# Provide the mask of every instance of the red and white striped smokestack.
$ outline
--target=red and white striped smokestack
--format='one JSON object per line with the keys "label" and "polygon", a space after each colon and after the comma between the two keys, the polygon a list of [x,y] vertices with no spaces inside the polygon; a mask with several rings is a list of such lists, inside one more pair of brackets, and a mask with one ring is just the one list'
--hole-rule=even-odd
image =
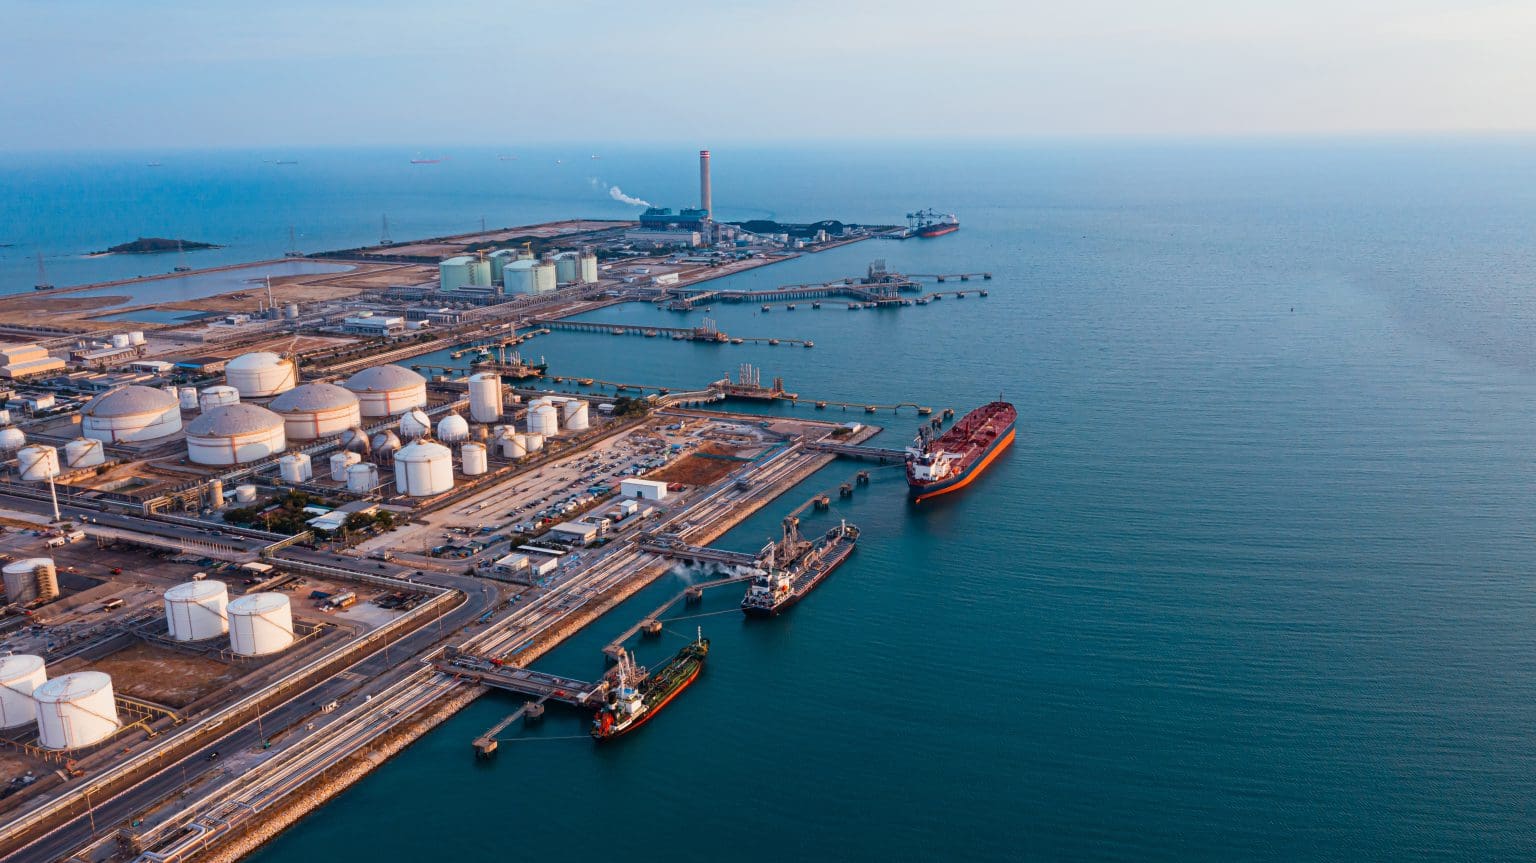
{"label": "red and white striped smokestack", "polygon": [[700,162],[700,208],[705,211],[708,215],[712,216],[712,200],[710,166],[710,150],[700,150],[699,156]]}

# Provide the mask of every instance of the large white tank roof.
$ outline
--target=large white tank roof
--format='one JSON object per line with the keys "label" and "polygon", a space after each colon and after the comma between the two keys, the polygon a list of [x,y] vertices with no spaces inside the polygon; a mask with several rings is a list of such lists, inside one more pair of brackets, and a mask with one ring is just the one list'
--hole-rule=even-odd
{"label": "large white tank roof", "polygon": [[45,703],[61,703],[74,701],[93,694],[111,686],[111,677],[106,673],[94,671],[80,671],[54,678],[39,686],[33,692],[34,700]]}
{"label": "large white tank roof", "polygon": [[358,403],[357,397],[349,390],[336,384],[317,382],[313,382],[300,385],[276,397],[269,405],[270,409],[278,413],[315,411],[350,407]]}
{"label": "large white tank roof", "polygon": [[283,418],[265,408],[252,404],[241,403],[217,407],[206,411],[187,425],[186,430],[189,437],[230,437],[268,431],[283,427]]}
{"label": "large white tank roof", "polygon": [[263,592],[244,595],[232,601],[229,606],[229,611],[233,614],[259,614],[290,606],[290,601],[286,595],[274,592]]}
{"label": "large white tank roof", "polygon": [[343,386],[354,392],[375,392],[399,390],[425,385],[426,380],[416,372],[398,365],[387,364],[361,370],[349,378]]}
{"label": "large white tank roof", "polygon": [[92,399],[82,410],[83,414],[94,417],[121,417],[164,412],[171,409],[179,409],[179,401],[177,397],[159,389],[137,385],[129,385],[108,391]]}
{"label": "large white tank roof", "polygon": [[424,461],[437,458],[451,458],[452,454],[449,448],[437,442],[423,439],[412,442],[401,449],[396,454],[396,461]]}
{"label": "large white tank roof", "polygon": [[280,365],[284,362],[282,357],[273,352],[259,351],[239,355],[226,364],[226,372],[232,370],[236,371],[261,370]]}
{"label": "large white tank roof", "polygon": [[193,601],[225,595],[227,591],[227,587],[223,582],[214,580],[200,580],[177,584],[166,590],[164,595],[165,599],[173,601]]}

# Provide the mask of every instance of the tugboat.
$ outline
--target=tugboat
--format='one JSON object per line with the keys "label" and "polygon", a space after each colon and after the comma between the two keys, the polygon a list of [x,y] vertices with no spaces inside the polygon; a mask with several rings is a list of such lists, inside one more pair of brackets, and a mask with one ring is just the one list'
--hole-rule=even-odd
{"label": "tugboat", "polygon": [[709,641],[703,638],[700,629],[695,641],[687,645],[657,670],[643,676],[636,668],[628,653],[621,652],[616,685],[609,694],[608,700],[594,715],[590,735],[598,742],[622,736],[638,728],[659,712],[678,694],[694,682],[701,670],[709,650]]}
{"label": "tugboat", "polygon": [[753,579],[741,603],[742,610],[748,617],[767,617],[776,616],[791,607],[812,590],[845,561],[857,542],[860,529],[843,521],[813,543],[805,542],[798,533],[798,518],[790,515],[783,522],[783,539],[765,547],[759,558],[765,570]]}

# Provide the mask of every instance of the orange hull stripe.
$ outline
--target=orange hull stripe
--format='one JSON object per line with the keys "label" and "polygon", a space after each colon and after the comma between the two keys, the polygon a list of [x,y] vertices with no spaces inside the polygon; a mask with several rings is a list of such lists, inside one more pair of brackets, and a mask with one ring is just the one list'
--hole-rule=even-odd
{"label": "orange hull stripe", "polygon": [[915,502],[920,502],[924,500],[964,488],[984,472],[991,462],[1013,442],[1015,435],[1015,430],[1011,429],[1008,433],[984,460],[972,470],[964,480],[940,491],[915,497]]}

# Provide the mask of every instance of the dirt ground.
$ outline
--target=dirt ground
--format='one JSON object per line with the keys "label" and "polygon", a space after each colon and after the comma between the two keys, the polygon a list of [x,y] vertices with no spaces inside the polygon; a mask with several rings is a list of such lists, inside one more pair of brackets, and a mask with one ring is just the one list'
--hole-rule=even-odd
{"label": "dirt ground", "polygon": [[671,483],[680,483],[686,485],[704,485],[715,482],[743,466],[745,462],[738,458],[736,450],[715,442],[707,442],[691,453],[679,459],[648,478]]}
{"label": "dirt ground", "polygon": [[182,707],[224,686],[237,675],[234,668],[214,660],[141,643],[137,643],[92,663],[91,669],[111,674],[115,690],[121,693],[173,707]]}

